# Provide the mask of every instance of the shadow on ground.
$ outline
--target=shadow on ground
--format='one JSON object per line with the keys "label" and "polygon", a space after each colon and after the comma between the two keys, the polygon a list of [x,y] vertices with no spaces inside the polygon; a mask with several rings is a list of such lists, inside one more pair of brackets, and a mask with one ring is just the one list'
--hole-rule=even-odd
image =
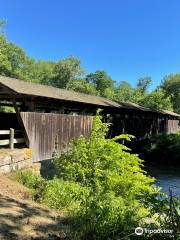
{"label": "shadow on ground", "polygon": [[62,216],[50,210],[28,201],[22,201],[14,199],[10,197],[6,196],[0,194],[0,239],[7,240],[11,239],[15,240],[44,239],[54,240],[57,239],[70,239],[67,237],[68,229],[66,223],[66,219]]}

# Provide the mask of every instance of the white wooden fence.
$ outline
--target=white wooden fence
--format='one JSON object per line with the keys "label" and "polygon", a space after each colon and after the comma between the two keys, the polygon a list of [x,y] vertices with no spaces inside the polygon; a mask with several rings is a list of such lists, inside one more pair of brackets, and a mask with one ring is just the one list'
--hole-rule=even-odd
{"label": "white wooden fence", "polygon": [[15,138],[15,134],[21,133],[21,130],[15,130],[12,128],[9,129],[11,130],[0,130],[0,135],[9,135],[9,138],[7,139],[0,140],[0,146],[5,146],[9,145],[10,150],[11,149],[14,149],[14,144],[19,143],[25,143],[25,142],[24,138]]}

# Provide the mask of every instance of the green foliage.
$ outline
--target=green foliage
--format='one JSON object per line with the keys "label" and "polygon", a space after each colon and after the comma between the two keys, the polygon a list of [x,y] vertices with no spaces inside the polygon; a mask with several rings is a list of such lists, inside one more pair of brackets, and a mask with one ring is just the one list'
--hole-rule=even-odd
{"label": "green foliage", "polygon": [[86,203],[77,214],[74,224],[75,224],[75,229],[81,229],[80,232],[75,233],[83,238],[86,236],[91,236],[91,239],[117,239],[117,237],[122,237],[129,232],[133,231],[135,226],[145,224],[144,219],[153,215],[152,210],[153,206],[153,202],[158,194],[157,190],[153,185],[154,179],[147,177],[145,173],[142,169],[142,162],[136,154],[132,154],[128,148],[116,142],[117,141],[122,138],[129,140],[133,137],[128,135],[119,136],[113,139],[106,139],[107,132],[109,127],[108,123],[102,123],[101,118],[98,114],[94,121],[92,131],[90,137],[87,139],[81,136],[79,139],[72,142],[68,151],[55,156],[54,162],[57,174],[57,177],[63,180],[78,183],[89,189],[89,196]]}
{"label": "green foliage", "polygon": [[99,92],[101,96],[105,97],[109,97],[111,98],[113,90],[114,90],[114,82],[110,76],[104,71],[102,71],[98,70],[97,72],[91,73],[86,76],[86,79],[87,83],[90,83],[96,86],[97,91]]}
{"label": "green foliage", "polygon": [[15,174],[14,178],[19,182],[27,187],[31,189],[31,195],[33,199],[46,205],[52,208],[65,211],[67,212],[72,211],[74,212],[78,210],[85,202],[89,194],[89,192],[88,188],[84,187],[77,183],[73,182],[66,181],[56,178],[55,178],[51,180],[46,180],[40,176],[34,173],[29,170],[24,170],[22,171],[17,171]]}
{"label": "green foliage", "polygon": [[64,88],[69,89],[70,84],[77,78],[81,76],[84,72],[80,65],[80,60],[74,57],[68,57],[70,58],[63,59],[56,63],[54,67],[54,77],[51,79],[50,84],[56,87]]}
{"label": "green foliage", "polygon": [[[141,169],[142,160],[140,160],[136,154],[130,153],[127,147],[117,142],[122,136],[117,137],[112,139],[106,139],[107,132],[110,124],[101,122],[101,118],[98,114],[94,119],[93,128],[90,137],[87,139],[82,136],[79,139],[75,140],[71,143],[69,151],[56,156],[54,162],[56,169],[58,177],[67,180],[78,182],[83,185],[87,185],[97,189],[100,186],[106,188],[114,190],[114,187],[122,187],[121,194],[123,193],[122,189],[124,189],[124,194],[129,186],[128,181],[124,184],[122,179],[125,175],[123,174],[129,174],[128,177],[138,180],[140,185],[153,181],[153,180],[146,177]],[[138,192],[142,189],[139,185],[137,190],[135,183],[134,188]],[[129,135],[123,135],[123,138],[129,138]],[[127,188],[125,187],[127,183]]]}
{"label": "green foliage", "polygon": [[39,201],[41,201],[42,195],[43,197],[43,192],[46,187],[46,183],[45,179],[29,170],[26,170],[22,171],[17,171],[15,176],[16,180],[20,182],[22,184],[31,189],[31,194],[34,200]]}
{"label": "green foliage", "polygon": [[13,113],[15,113],[15,111],[14,107],[12,107],[0,106],[0,112]]}
{"label": "green foliage", "polygon": [[52,180],[47,181],[47,184],[45,189],[43,192],[42,198],[41,202],[52,208],[57,209],[69,211],[76,211],[85,203],[86,199],[88,196],[89,192],[87,188],[83,187],[79,184],[74,182],[64,181],[60,179],[56,178]]}
{"label": "green foliage", "polygon": [[98,91],[96,89],[95,85],[90,83],[87,83],[85,79],[77,79],[73,81],[72,81],[69,86],[69,89],[79,92],[92,95],[98,95]]}
{"label": "green foliage", "polygon": [[3,19],[0,19],[0,35],[4,35],[4,27],[6,23],[7,22]]}
{"label": "green foliage", "polygon": [[131,84],[130,84],[125,81],[121,81],[118,87],[115,89],[114,100],[116,100],[120,102],[132,102],[134,101],[133,97],[134,93],[134,89],[132,88]]}
{"label": "green foliage", "polygon": [[160,239],[167,240],[172,239],[179,240],[180,238],[179,232],[180,230],[180,198],[176,197],[178,196],[173,196],[173,194],[171,190],[168,196],[163,200],[164,204],[163,203],[162,208],[158,208],[157,211],[158,218],[159,222],[159,228],[163,229],[167,229],[172,230],[172,233],[170,234],[151,234],[147,235],[145,239],[155,239],[159,240]]}
{"label": "green foliage", "polygon": [[16,173],[16,177],[18,181],[27,187],[33,189],[33,188],[37,188],[39,184],[39,182],[41,182],[43,180],[39,175],[35,174],[31,171],[30,170],[26,170],[24,171],[19,171]]}
{"label": "green foliage", "polygon": [[55,74],[54,72],[55,62],[48,61],[44,61],[41,60],[37,61],[33,61],[31,65],[30,64],[27,70],[28,72],[28,77],[29,78],[25,79],[31,82],[39,83],[49,85],[51,84],[51,80],[54,76]]}
{"label": "green foliage", "polygon": [[178,113],[180,113],[180,75],[179,73],[177,74],[171,74],[167,76],[164,78],[162,83],[161,86],[167,96],[170,97],[173,104],[174,110]]}
{"label": "green foliage", "polygon": [[145,94],[147,91],[152,82],[152,79],[149,77],[146,77],[138,79],[137,86],[137,88],[142,92],[140,93]]}
{"label": "green foliage", "polygon": [[154,109],[160,109],[169,110],[173,110],[173,107],[170,99],[171,98],[166,96],[162,89],[156,89],[156,90],[147,95],[142,99],[140,101],[141,104],[146,107]]}
{"label": "green foliage", "polygon": [[174,231],[174,235],[178,238],[180,230],[180,198],[176,197],[174,197],[172,191],[170,191],[169,200],[168,205],[169,207],[166,214],[165,222],[161,224],[164,224],[166,228],[172,229]]}
{"label": "green foliage", "polygon": [[142,78],[138,80],[137,88],[133,88],[130,84],[124,81],[121,82],[118,88],[115,89],[114,100],[121,102],[133,102],[149,108],[156,109],[173,110],[173,107],[171,97],[166,95],[166,94],[162,88],[158,88],[153,91],[149,93],[147,91],[148,87],[151,82],[151,79],[147,77],[148,78]]}
{"label": "green foliage", "polygon": [[169,164],[180,164],[180,134],[158,134],[160,135],[153,136],[150,138],[148,144],[145,145],[144,149],[145,158],[150,159],[152,161]]}
{"label": "green foliage", "polygon": [[2,30],[1,29],[0,38],[0,75],[3,75],[17,78],[24,79],[28,79],[28,73],[29,67],[33,62],[33,60],[28,57],[25,53],[23,49],[12,43],[9,43],[6,38]]}

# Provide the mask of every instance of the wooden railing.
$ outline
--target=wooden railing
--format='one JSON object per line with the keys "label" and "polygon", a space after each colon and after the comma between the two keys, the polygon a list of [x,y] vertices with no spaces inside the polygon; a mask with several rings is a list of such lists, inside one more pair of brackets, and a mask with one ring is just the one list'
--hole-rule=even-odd
{"label": "wooden railing", "polygon": [[17,134],[21,133],[21,130],[15,130],[12,128],[9,129],[11,130],[0,130],[0,135],[9,135],[9,139],[6,139],[0,140],[0,146],[4,146],[9,145],[10,150],[11,149],[14,149],[14,144],[19,143],[25,143],[25,142],[24,138],[15,138],[15,134]]}

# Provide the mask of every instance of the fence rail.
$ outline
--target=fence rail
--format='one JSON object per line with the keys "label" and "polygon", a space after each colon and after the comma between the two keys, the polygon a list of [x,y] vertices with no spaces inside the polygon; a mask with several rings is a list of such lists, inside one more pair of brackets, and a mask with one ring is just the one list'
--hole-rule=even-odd
{"label": "fence rail", "polygon": [[0,146],[4,146],[9,145],[10,149],[14,149],[14,144],[19,143],[25,143],[25,142],[24,138],[15,138],[15,134],[17,134],[21,133],[21,130],[15,130],[12,128],[9,130],[0,130],[0,135],[9,135],[9,139],[6,139],[0,140]]}

